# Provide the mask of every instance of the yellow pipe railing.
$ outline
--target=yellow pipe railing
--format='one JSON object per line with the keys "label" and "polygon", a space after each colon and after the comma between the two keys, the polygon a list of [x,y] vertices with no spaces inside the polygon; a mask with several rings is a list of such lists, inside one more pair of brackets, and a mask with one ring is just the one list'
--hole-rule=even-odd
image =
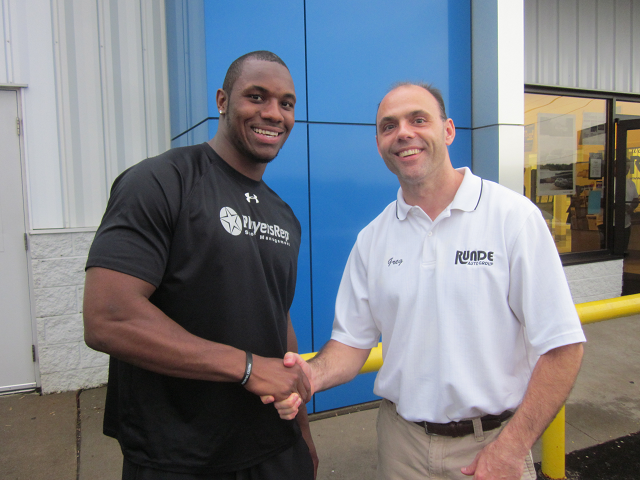
{"label": "yellow pipe railing", "polygon": [[[541,469],[544,476],[550,479],[557,480],[566,478],[565,469],[565,406],[561,410],[542,436]],[[577,304],[576,309],[582,324],[586,324],[628,316],[640,313],[640,294],[636,294],[604,300]]]}
{"label": "yellow pipe railing", "polygon": [[634,294],[610,299],[577,304],[576,308],[582,324],[587,324],[622,317],[628,316],[640,313],[640,294]]}
{"label": "yellow pipe railing", "polygon": [[[542,459],[541,464],[542,472],[548,479],[565,479],[565,410],[564,406],[542,436]],[[640,294],[636,294],[598,301],[576,304],[576,309],[582,324],[586,324],[628,316],[640,313]],[[382,365],[382,346],[380,342],[377,347],[372,349],[368,358],[359,373],[366,373],[378,371]],[[313,358],[318,352],[314,352],[300,355],[306,360]]]}
{"label": "yellow pipe railing", "polygon": [[[382,357],[382,344],[378,342],[378,346],[371,349],[369,356],[365,363],[359,372],[361,374],[366,373],[377,372],[381,367],[383,362]],[[311,353],[301,354],[300,356],[306,361],[307,361],[317,355],[317,352],[313,352]]]}

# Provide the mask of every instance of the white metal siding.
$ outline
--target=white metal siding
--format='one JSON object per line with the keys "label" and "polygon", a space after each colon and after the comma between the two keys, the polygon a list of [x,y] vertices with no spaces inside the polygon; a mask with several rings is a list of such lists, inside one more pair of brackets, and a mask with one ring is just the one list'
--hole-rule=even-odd
{"label": "white metal siding", "polygon": [[[98,0],[94,3],[83,0],[52,0],[52,8],[60,151],[60,163],[63,171],[64,227],[97,226],[103,213],[111,183],[120,172],[143,159],[165,151],[169,146],[169,133],[168,88],[166,76],[166,38],[164,22],[164,2],[149,0]],[[34,225],[34,228],[50,228],[50,225]]]}
{"label": "white metal siding", "polygon": [[533,84],[634,93],[640,93],[640,0],[525,0],[525,83]]}
{"label": "white metal siding", "polygon": [[19,0],[0,0],[0,41],[2,41],[0,48],[0,85],[11,85],[24,83],[24,78],[22,53],[21,49],[24,47],[26,32],[22,29],[20,24],[26,15],[26,11],[25,4]]}
{"label": "white metal siding", "polygon": [[9,79],[13,77],[10,73],[10,69],[12,62],[12,57],[10,31],[10,18],[8,10],[9,5],[7,0],[0,0],[0,11],[2,14],[2,20],[0,23],[0,39],[3,43],[0,47],[0,84],[10,84]]}

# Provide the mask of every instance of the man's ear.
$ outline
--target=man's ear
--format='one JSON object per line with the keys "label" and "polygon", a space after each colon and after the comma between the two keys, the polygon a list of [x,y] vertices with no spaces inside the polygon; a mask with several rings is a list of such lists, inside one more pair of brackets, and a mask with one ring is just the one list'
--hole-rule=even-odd
{"label": "man's ear", "polygon": [[450,117],[445,123],[445,142],[447,146],[451,145],[455,137],[455,126],[453,121]]}
{"label": "man's ear", "polygon": [[221,89],[218,89],[216,93],[216,103],[218,111],[220,115],[225,114],[227,111],[228,103],[228,99],[227,95],[225,91]]}

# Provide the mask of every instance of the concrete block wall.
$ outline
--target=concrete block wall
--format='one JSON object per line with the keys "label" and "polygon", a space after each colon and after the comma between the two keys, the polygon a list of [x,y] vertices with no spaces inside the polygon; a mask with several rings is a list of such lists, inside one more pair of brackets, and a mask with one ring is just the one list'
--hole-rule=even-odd
{"label": "concrete block wall", "polygon": [[108,356],[90,349],[85,345],[83,335],[82,308],[86,258],[95,232],[79,232],[74,233],[60,233],[32,234],[29,239],[33,284],[33,294],[37,331],[37,353],[42,391],[48,393],[74,390],[102,385],[107,381]]}
{"label": "concrete block wall", "polygon": [[[90,349],[85,345],[83,337],[82,304],[86,257],[95,232],[31,234],[30,246],[37,331],[37,351],[42,391],[48,393],[94,387],[107,383],[108,356]],[[622,287],[622,260],[564,267],[574,302],[579,303],[621,296]]]}
{"label": "concrete block wall", "polygon": [[565,274],[569,285],[574,303],[581,303],[618,297],[621,296],[622,291],[623,269],[623,259],[569,266],[564,267]]}

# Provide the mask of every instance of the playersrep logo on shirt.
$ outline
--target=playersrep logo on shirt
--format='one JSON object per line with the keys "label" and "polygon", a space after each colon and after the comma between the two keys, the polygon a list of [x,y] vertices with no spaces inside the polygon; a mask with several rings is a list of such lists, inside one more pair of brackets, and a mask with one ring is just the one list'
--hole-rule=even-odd
{"label": "playersrep logo on shirt", "polygon": [[492,266],[494,259],[494,252],[491,251],[487,252],[481,250],[477,250],[469,251],[471,250],[461,251],[457,250],[455,257],[455,265],[459,264],[471,266],[476,266],[481,265]]}
{"label": "playersrep logo on shirt", "polygon": [[237,236],[244,232],[245,235],[254,236],[259,234],[259,239],[272,241],[283,244],[289,245],[289,232],[278,225],[271,225],[267,223],[253,221],[251,217],[246,215],[239,216],[231,207],[223,207],[220,211],[220,220],[222,225],[228,233]]}

